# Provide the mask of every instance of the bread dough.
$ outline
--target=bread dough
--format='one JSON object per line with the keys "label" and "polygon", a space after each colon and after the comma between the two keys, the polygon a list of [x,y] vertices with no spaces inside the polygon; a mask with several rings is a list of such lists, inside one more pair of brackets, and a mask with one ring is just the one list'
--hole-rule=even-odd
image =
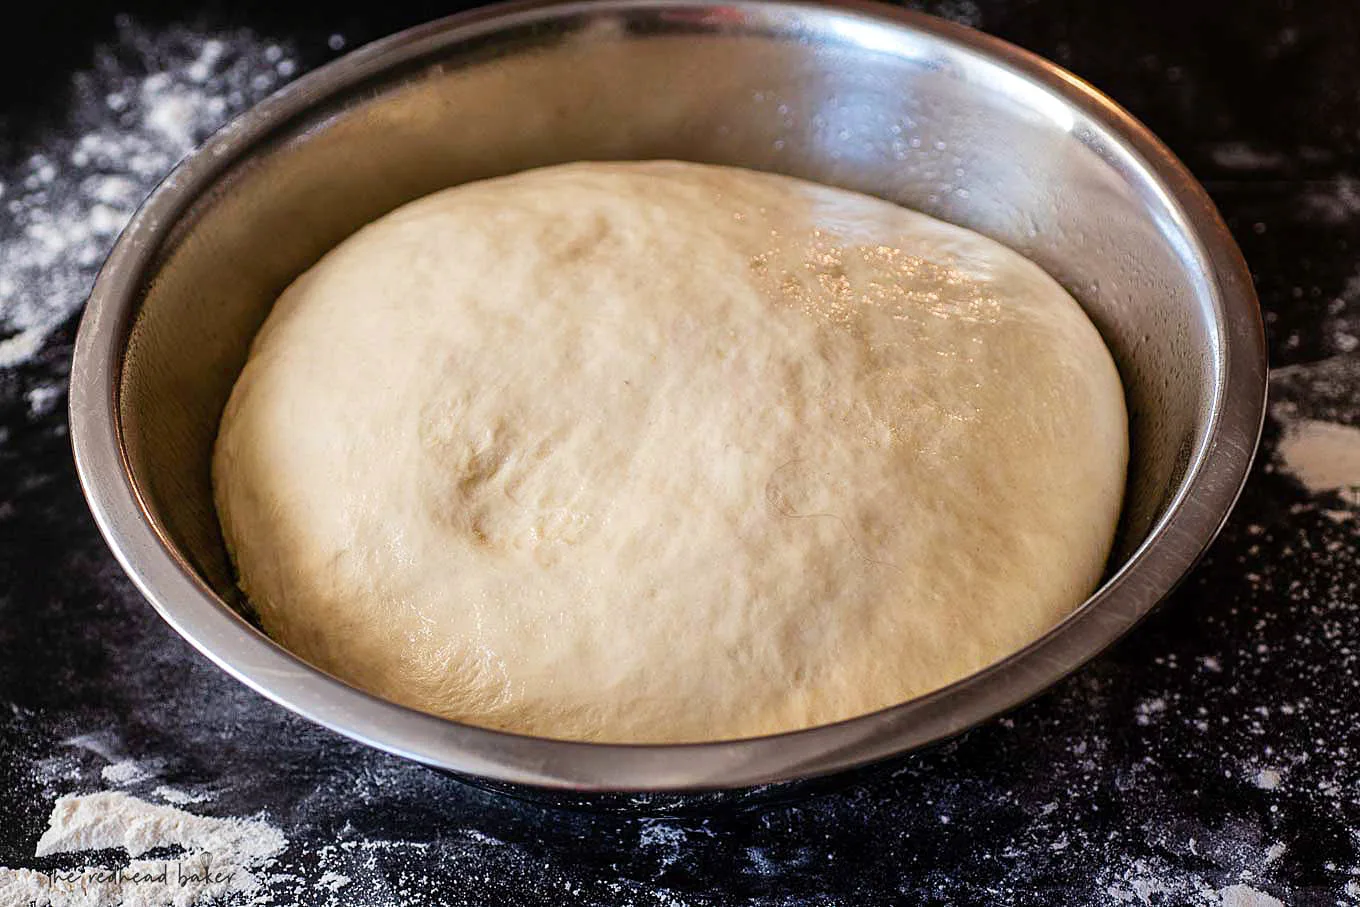
{"label": "bread dough", "polygon": [[837,721],[899,703],[969,674],[1027,645],[1067,616],[1097,584],[1113,537],[1125,478],[1127,420],[1118,373],[1097,331],[1067,293],[1035,264],[985,237],[876,199],[781,176],[689,163],[564,165],[452,188],[408,204],[354,234],[284,291],[256,339],[223,417],[213,463],[216,504],[241,585],[273,638],[325,671],[395,702],[473,724],[556,738],[645,742],[699,741],[759,735]]}

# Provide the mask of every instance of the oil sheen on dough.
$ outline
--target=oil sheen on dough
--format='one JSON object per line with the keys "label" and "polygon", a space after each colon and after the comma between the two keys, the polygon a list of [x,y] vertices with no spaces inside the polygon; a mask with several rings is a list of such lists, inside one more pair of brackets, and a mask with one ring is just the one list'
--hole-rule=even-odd
{"label": "oil sheen on dough", "polygon": [[411,203],[357,232],[285,290],[258,336],[225,413],[213,460],[216,503],[241,584],[273,638],[316,665],[360,687],[415,708],[475,724],[552,737],[612,741],[697,741],[765,734],[845,719],[901,702],[962,677],[1023,647],[1067,616],[1099,580],[1119,513],[1127,459],[1126,414],[1118,374],[1098,333],[1066,291],[1027,259],[977,234],[876,199],[784,177],[688,163],[571,164],[453,188]]}

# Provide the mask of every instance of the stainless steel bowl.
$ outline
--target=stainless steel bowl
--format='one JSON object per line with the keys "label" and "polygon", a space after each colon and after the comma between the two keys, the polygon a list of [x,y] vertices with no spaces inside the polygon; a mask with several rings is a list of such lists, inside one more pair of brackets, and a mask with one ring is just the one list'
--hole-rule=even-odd
{"label": "stainless steel bowl", "polygon": [[[367,46],[304,77],[232,123],[176,169],[132,219],[98,278],[77,338],[70,399],[72,438],[81,481],[98,524],[122,565],[162,616],[199,650],[244,683],[303,716],[369,745],[441,768],[494,781],[580,791],[683,791],[733,788],[816,776],[870,762],[955,734],[1038,693],[1109,645],[1171,590],[1219,530],[1245,479],[1263,418],[1266,362],[1259,310],[1240,253],[1204,192],[1164,146],[1111,101],[1060,68],[996,39],[921,15],[861,4],[601,0],[560,5],[520,4],[490,8],[426,25]],[[990,235],[1041,263],[1081,301],[1112,347],[1128,392],[1133,447],[1125,513],[1107,581],[1071,618],[1020,653],[933,694],[836,725],[755,739],[690,745],[604,745],[537,739],[457,724],[375,698],[304,663],[257,630],[233,585],[212,505],[208,460],[221,411],[257,328],[284,285],[357,227],[415,197],[452,184],[567,160],[661,158],[730,164],[787,173],[882,196]]]}

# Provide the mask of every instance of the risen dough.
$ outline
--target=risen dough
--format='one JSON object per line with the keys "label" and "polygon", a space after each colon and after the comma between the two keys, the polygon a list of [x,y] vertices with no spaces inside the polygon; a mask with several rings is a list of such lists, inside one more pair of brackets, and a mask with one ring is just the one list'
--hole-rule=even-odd
{"label": "risen dough", "polygon": [[1076,303],[1038,267],[989,239],[879,200],[774,175],[691,164],[573,164],[462,186],[413,202],[359,231],[286,289],[259,334],[223,418],[214,458],[215,501],[242,586],[273,637],[314,664],[381,696],[454,719],[538,735],[612,741],[695,741],[763,734],[845,719],[926,693],[1019,649],[1066,617],[1099,580],[1119,511],[1126,464],[1126,417],[1119,378],[1102,340]]}

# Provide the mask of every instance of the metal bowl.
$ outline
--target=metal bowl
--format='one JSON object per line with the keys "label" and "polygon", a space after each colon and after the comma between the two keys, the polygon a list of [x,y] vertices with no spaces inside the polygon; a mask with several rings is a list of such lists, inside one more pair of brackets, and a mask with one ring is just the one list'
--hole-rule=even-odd
{"label": "metal bowl", "polygon": [[[1176,585],[1219,530],[1247,474],[1263,419],[1266,363],[1260,314],[1241,255],[1205,193],[1165,147],[1115,104],[1072,75],[1002,41],[922,15],[877,6],[604,0],[561,5],[515,4],[454,16],[369,45],[306,76],[236,120],[180,165],[136,214],[99,275],[78,334],[72,378],[71,431],[79,474],[100,530],[137,586],[177,631],[234,677],[299,714],[373,747],[486,781],[573,791],[677,792],[739,788],[825,775],[938,741],[1020,703],[1071,672],[1125,632]],[[1125,509],[1107,580],[1069,619],[1021,652],[933,694],[834,725],[754,739],[685,745],[605,745],[533,738],[457,724],[372,697],[299,660],[257,629],[233,584],[210,494],[209,457],[220,414],[256,330],[282,288],[352,231],[406,201],[452,184],[569,160],[675,158],[776,171],[875,194],[987,234],[1039,262],[1080,300],[1111,347],[1126,385],[1133,449]]]}

